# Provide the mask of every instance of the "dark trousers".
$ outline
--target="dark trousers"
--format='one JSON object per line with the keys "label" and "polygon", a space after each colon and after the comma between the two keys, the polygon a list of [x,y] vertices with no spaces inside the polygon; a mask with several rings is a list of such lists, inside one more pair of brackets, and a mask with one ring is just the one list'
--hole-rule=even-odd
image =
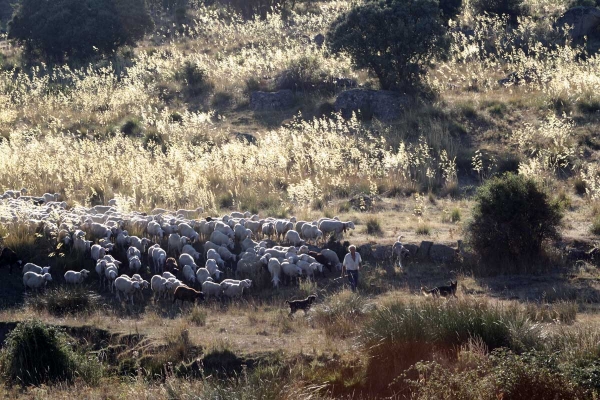
{"label": "dark trousers", "polygon": [[347,270],[347,275],[350,286],[352,290],[352,291],[356,291],[356,290],[358,283],[358,270]]}

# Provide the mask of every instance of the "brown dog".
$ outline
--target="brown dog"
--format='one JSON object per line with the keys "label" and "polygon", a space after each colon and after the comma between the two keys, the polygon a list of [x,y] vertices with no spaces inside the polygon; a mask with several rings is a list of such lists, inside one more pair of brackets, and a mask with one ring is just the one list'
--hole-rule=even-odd
{"label": "brown dog", "polygon": [[307,299],[299,300],[286,300],[286,302],[290,307],[290,315],[294,314],[294,313],[299,310],[303,310],[305,314],[310,308],[312,304],[315,300],[316,299],[316,295],[311,295],[306,298]]}

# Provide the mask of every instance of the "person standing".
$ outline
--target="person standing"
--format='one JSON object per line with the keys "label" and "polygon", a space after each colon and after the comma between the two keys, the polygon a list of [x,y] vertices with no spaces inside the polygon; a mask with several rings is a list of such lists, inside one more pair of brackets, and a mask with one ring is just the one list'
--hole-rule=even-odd
{"label": "person standing", "polygon": [[360,254],[356,250],[356,246],[352,245],[349,248],[349,252],[344,258],[342,269],[342,278],[346,272],[352,291],[356,291],[358,283],[358,275],[360,264],[362,261]]}

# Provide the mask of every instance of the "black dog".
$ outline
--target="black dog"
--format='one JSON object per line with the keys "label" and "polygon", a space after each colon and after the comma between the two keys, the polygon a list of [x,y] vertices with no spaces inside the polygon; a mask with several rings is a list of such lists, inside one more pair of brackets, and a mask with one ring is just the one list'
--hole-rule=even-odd
{"label": "black dog", "polygon": [[457,281],[450,281],[450,286],[439,286],[432,289],[428,289],[424,287],[421,287],[421,292],[426,296],[431,295],[434,297],[445,297],[452,296],[456,298]]}
{"label": "black dog", "polygon": [[299,310],[303,310],[305,314],[309,309],[316,298],[316,295],[311,295],[306,298],[307,299],[299,300],[286,300],[286,303],[289,304],[290,308],[290,315],[294,314],[294,313]]}

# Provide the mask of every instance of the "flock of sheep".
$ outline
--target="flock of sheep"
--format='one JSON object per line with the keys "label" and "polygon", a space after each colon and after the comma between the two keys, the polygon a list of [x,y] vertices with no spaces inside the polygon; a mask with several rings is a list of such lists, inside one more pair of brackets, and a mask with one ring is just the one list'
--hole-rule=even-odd
{"label": "flock of sheep", "polygon": [[[253,285],[252,278],[268,274],[272,287],[290,283],[300,277],[312,278],[316,274],[324,274],[324,268],[330,271],[341,271],[341,264],[337,253],[332,250],[319,247],[330,234],[338,238],[348,230],[355,228],[354,223],[341,221],[336,218],[322,218],[316,221],[298,221],[293,217],[289,219],[261,218],[248,212],[232,212],[221,217],[201,217],[203,209],[170,211],[156,208],[149,214],[135,212],[121,213],[116,200],[112,200],[105,206],[67,208],[67,203],[58,201],[58,195],[48,194],[38,197],[27,197],[23,191],[6,191],[0,198],[0,224],[27,224],[34,231],[54,238],[58,244],[71,251],[93,260],[100,287],[133,304],[135,296],[141,297],[143,289],[152,289],[154,300],[163,298],[193,302],[196,298],[221,297],[237,298]],[[39,289],[53,279],[48,268],[28,263],[22,267],[24,289]],[[66,284],[77,285],[87,280],[91,272],[85,269],[65,271],[64,277]],[[139,236],[128,234],[137,231]]]}

